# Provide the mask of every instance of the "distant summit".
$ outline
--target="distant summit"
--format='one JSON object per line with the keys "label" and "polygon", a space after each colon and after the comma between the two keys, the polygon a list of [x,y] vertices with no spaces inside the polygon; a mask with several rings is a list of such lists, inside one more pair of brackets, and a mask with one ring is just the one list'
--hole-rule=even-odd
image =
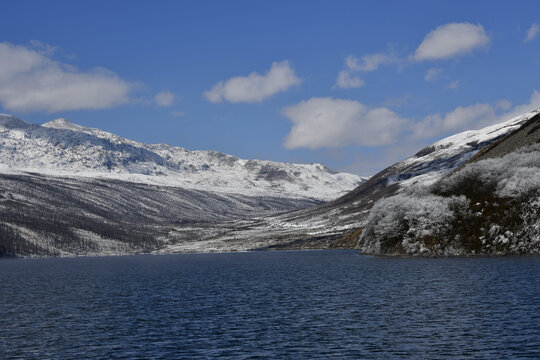
{"label": "distant summit", "polygon": [[70,130],[81,131],[89,128],[78,125],[69,121],[64,118],[58,118],[53,120],[52,120],[43,124],[43,127],[59,129],[68,129]]}
{"label": "distant summit", "polygon": [[224,193],[265,196],[279,196],[287,198],[306,198],[318,200],[331,200],[353,189],[365,179],[357,175],[335,172],[320,164],[296,164],[257,160],[246,160],[214,151],[192,151],[164,144],[146,144],[130,140],[99,129],[84,127],[62,118],[52,120],[40,126],[3,113],[0,117],[0,156],[1,172],[28,172],[52,175],[121,180],[149,184],[170,186]]}
{"label": "distant summit", "polygon": [[[138,143],[98,129],[86,128],[59,118],[40,127],[3,114],[0,120],[0,256],[57,256],[264,250],[269,249],[301,249],[356,248],[367,254],[407,256],[447,256],[540,254],[540,112],[534,111],[486,128],[456,134],[422,149],[412,156],[385,169],[367,180],[351,174],[336,173],[319,164],[292,164],[243,159],[213,151],[192,151],[163,144],[153,145]],[[320,200],[343,195],[326,203]]]}

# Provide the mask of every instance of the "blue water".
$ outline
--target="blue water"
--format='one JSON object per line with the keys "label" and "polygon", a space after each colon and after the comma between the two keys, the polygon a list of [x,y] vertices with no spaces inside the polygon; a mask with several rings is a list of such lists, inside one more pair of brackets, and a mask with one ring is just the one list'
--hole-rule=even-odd
{"label": "blue water", "polygon": [[273,359],[360,358],[364,359],[425,358],[434,359],[469,358],[540,358],[540,258],[412,259],[391,259],[360,256],[351,251],[259,252],[251,253],[19,260],[0,260],[0,358],[146,358],[166,359],[189,358]]}

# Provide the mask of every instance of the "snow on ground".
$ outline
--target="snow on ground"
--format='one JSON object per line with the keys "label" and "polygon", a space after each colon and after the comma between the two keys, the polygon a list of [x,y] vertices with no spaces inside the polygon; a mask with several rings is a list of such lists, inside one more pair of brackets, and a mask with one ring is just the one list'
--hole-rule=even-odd
{"label": "snow on ground", "polygon": [[417,155],[410,157],[395,165],[397,167],[401,169],[411,169],[410,173],[405,177],[401,176],[395,176],[395,178],[389,178],[390,182],[399,182],[403,188],[413,185],[428,185],[434,183],[449,171],[456,168],[470,159],[479,151],[478,144],[483,144],[491,142],[517,129],[524,123],[535,115],[539,113],[540,109],[514,117],[504,122],[489,126],[481,129],[462,132],[443,139],[425,148]]}

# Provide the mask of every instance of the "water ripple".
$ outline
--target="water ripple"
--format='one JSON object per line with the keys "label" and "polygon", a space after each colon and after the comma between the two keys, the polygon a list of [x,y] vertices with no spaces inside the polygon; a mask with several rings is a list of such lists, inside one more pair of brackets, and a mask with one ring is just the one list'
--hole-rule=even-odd
{"label": "water ripple", "polygon": [[0,329],[0,357],[12,359],[45,358],[78,358],[144,359],[199,358],[249,359],[302,358],[317,359],[340,358],[384,359],[391,358],[434,359],[482,359],[489,358],[540,359],[540,258],[426,259],[392,259],[363,257],[347,251],[265,252],[255,253],[24,260],[0,260],[0,310],[2,314]]}

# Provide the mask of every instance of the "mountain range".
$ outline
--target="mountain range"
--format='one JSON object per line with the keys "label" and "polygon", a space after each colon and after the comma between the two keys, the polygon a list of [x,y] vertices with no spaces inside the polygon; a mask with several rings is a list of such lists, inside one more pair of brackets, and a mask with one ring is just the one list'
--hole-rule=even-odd
{"label": "mountain range", "polygon": [[[265,245],[270,249],[356,248],[367,254],[421,256],[435,256],[540,253],[539,237],[527,236],[536,240],[533,245],[523,248],[497,250],[495,246],[488,248],[490,234],[485,231],[494,226],[504,233],[509,224],[489,223],[493,221],[514,222],[523,227],[528,223],[517,219],[490,219],[480,215],[474,222],[476,229],[462,229],[463,233],[472,231],[468,240],[441,249],[435,246],[447,240],[444,236],[463,236],[459,234],[442,233],[432,240],[434,246],[422,246],[423,242],[431,237],[430,232],[436,226],[415,213],[418,207],[421,214],[441,214],[436,211],[438,198],[422,196],[434,192],[447,179],[463,168],[474,167],[491,156],[491,163],[504,164],[507,172],[499,175],[501,181],[524,174],[523,167],[527,169],[530,192],[527,202],[540,203],[540,186],[530,179],[540,178],[540,163],[517,161],[507,163],[505,157],[519,156],[522,151],[540,162],[540,155],[535,158],[534,147],[540,135],[540,110],[535,110],[485,128],[467,131],[448,137],[422,149],[414,155],[379,172],[350,192],[332,201],[316,206],[268,217],[260,217],[243,223],[241,228],[200,243],[201,248],[209,247],[215,250],[227,250],[239,247],[246,250]],[[475,209],[477,196],[469,194],[470,198],[466,198],[461,221],[466,226],[471,219],[466,214],[479,214]],[[540,220],[533,208],[527,208],[522,216]],[[413,234],[416,246],[403,246],[402,241]],[[510,199],[498,199],[491,183],[490,194],[502,204]],[[170,247],[174,251],[184,251],[183,244]],[[417,206],[417,202],[425,204],[434,203],[433,208]],[[463,189],[453,189],[457,194],[465,196]],[[455,219],[458,215],[441,220],[451,225],[450,218]],[[423,225],[422,231],[415,231],[418,223]],[[539,222],[532,225],[532,229],[540,227]],[[454,194],[444,194],[450,198]],[[410,204],[404,205],[408,198]],[[505,214],[511,214],[507,208]],[[445,206],[450,205],[443,200]]]}
{"label": "mountain range", "polygon": [[[534,180],[540,165],[535,162],[540,129],[540,116],[538,110],[483,129],[463,132],[439,141],[421,150],[413,156],[391,166],[369,178],[332,171],[321,164],[290,164],[256,160],[245,160],[213,151],[193,151],[162,144],[152,145],[132,141],[101,130],[83,127],[58,118],[41,126],[8,115],[0,115],[0,256],[57,256],[257,250],[264,249],[356,248],[365,253],[387,255],[434,256],[484,254],[540,253],[539,236],[531,229],[540,229],[537,206],[539,185]],[[516,173],[527,179],[526,193],[516,183]],[[485,176],[494,171],[498,176]]]}
{"label": "mountain range", "polygon": [[124,181],[215,192],[253,196],[268,196],[330,200],[352,189],[366,179],[357,175],[335,172],[320,164],[296,164],[257,160],[246,160],[214,151],[192,151],[164,144],[146,144],[134,141],[97,129],[84,127],[62,119],[56,119],[41,125],[33,124],[9,115],[0,114],[0,172],[5,173],[37,173],[58,176],[73,176],[88,178],[113,179]]}
{"label": "mountain range", "polygon": [[70,256],[74,255],[123,254],[150,252],[180,241],[197,242],[202,231],[206,234],[219,234],[231,221],[295,210],[319,204],[349,191],[366,179],[357,175],[335,172],[319,164],[295,164],[256,160],[246,160],[214,151],[193,151],[162,144],[152,145],[132,141],[98,129],[92,129],[71,123],[63,119],[56,119],[41,126],[27,122],[10,115],[0,115],[0,254],[29,256],[38,255]]}

